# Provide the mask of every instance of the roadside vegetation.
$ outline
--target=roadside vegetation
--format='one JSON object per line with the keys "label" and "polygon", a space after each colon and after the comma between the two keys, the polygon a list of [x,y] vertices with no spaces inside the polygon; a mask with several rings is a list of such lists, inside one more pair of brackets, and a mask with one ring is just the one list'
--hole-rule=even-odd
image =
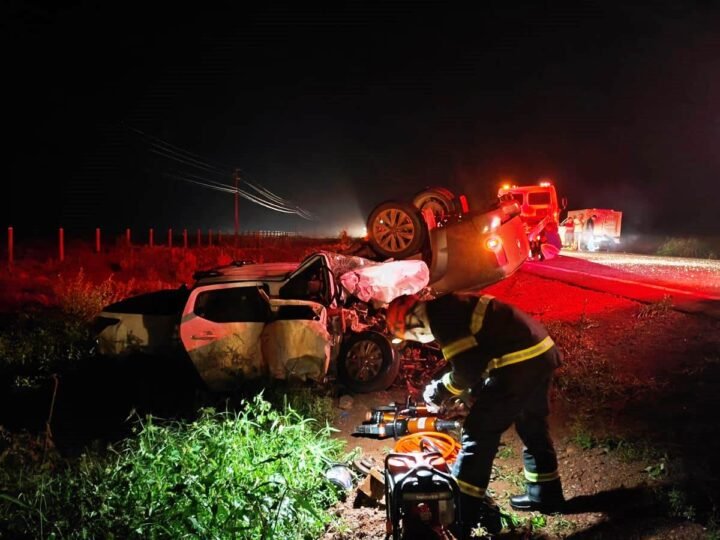
{"label": "roadside vegetation", "polygon": [[694,237],[672,237],[666,239],[657,249],[656,254],[662,256],[668,256],[694,258],[716,259],[720,258],[720,252],[714,244],[710,241]]}
{"label": "roadside vegetation", "polygon": [[330,428],[301,415],[288,406],[279,410],[259,396],[247,402],[236,413],[205,410],[193,422],[162,422],[149,417],[137,421],[133,436],[98,453],[84,453],[76,461],[64,461],[55,456],[46,460],[38,442],[11,438],[3,432],[3,450],[0,454],[0,517],[0,528],[8,537],[75,538],[113,537],[124,538],[198,537],[203,538],[316,538],[333,519],[327,511],[339,495],[323,475],[328,465],[342,459],[343,443],[330,437]]}

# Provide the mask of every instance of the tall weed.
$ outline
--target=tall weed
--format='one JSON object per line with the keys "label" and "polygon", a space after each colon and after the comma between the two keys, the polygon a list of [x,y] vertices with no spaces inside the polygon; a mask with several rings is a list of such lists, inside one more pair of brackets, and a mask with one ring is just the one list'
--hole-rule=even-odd
{"label": "tall weed", "polygon": [[47,469],[18,470],[8,479],[6,466],[7,454],[0,454],[0,470],[4,470],[11,489],[0,496],[0,531],[5,530],[9,536],[51,536],[73,538],[109,537],[152,538],[317,538],[332,519],[327,509],[337,501],[337,493],[323,475],[328,464],[341,458],[342,442],[331,438],[329,428],[320,428],[291,409],[278,410],[257,396],[238,413],[219,413],[206,409],[195,422],[160,423],[149,417],[137,426],[137,436],[120,444],[103,459],[86,455],[57,474]]}
{"label": "tall weed", "polygon": [[100,283],[96,284],[86,278],[84,271],[81,267],[75,276],[68,278],[60,275],[54,286],[54,291],[60,309],[71,316],[81,320],[89,320],[96,315],[107,305],[127,297],[134,288],[134,281],[121,282],[115,281],[111,275]]}

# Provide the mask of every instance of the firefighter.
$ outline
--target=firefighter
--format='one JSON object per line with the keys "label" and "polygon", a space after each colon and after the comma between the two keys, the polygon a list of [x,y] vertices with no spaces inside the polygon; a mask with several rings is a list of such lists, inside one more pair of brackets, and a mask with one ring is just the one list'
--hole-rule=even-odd
{"label": "firefighter", "polygon": [[452,370],[427,386],[423,396],[428,405],[439,406],[446,400],[469,392],[472,397],[472,405],[464,422],[461,440],[462,448],[453,467],[453,474],[461,491],[461,506],[468,525],[479,522],[493,534],[501,528],[499,510],[486,495],[494,458],[503,432],[513,424],[524,445],[523,454],[526,493],[511,498],[510,503],[515,510],[551,512],[558,511],[564,501],[555,452],[548,428],[548,394],[553,371],[561,362],[561,354],[542,325],[520,310],[489,295],[477,296],[453,294],[422,302],[415,296],[400,296],[388,306],[387,323],[391,332],[399,338],[424,342],[436,340]]}

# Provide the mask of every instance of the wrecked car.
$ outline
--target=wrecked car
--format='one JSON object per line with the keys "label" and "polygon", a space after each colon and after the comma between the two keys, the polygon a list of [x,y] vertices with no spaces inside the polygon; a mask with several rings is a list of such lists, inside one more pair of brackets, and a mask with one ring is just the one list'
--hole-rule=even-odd
{"label": "wrecked car", "polygon": [[384,319],[372,305],[388,302],[398,295],[416,293],[428,284],[428,269],[420,260],[381,264],[360,258],[322,252],[310,256],[300,263],[236,264],[197,273],[193,287],[140,295],[106,307],[95,320],[98,350],[101,355],[114,357],[132,354],[163,355],[187,354],[206,386],[213,391],[230,391],[242,380],[268,375],[280,379],[295,378],[322,381],[330,372],[353,391],[367,392],[388,388],[397,376],[400,366],[398,355],[384,331]]}

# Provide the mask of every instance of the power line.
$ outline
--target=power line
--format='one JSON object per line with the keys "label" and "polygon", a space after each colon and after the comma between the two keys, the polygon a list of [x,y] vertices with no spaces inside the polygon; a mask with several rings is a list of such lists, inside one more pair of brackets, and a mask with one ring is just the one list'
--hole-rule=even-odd
{"label": "power line", "polygon": [[153,135],[149,134],[134,127],[128,126],[129,129],[151,141],[155,141],[155,144],[164,146],[181,154],[185,154],[186,156],[195,160],[210,168],[214,168],[220,172],[227,172],[233,168],[216,162],[216,165],[220,165],[221,169],[207,161],[211,161],[197,154],[177,146],[165,140]]}
{"label": "power line", "polygon": [[179,155],[170,153],[152,145],[149,151],[152,153],[166,158],[204,171],[205,172],[213,174],[221,175],[222,173],[217,172],[215,168],[210,166],[206,166],[200,163],[196,163],[195,160],[186,159]]}
{"label": "power line", "polygon": [[216,183],[204,182],[190,178],[188,178],[176,173],[165,173],[166,175],[176,179],[218,191],[233,194],[237,192],[243,198],[268,209],[279,212],[289,214],[294,214],[305,219],[312,220],[311,214],[306,213],[303,209],[293,208],[263,200],[246,191],[228,186],[223,186]]}
{"label": "power line", "polygon": [[[315,215],[292,202],[277,195],[259,184],[242,178],[242,182],[258,194],[254,194],[236,187],[190,173],[184,172],[184,177],[175,173],[174,178],[226,193],[237,194],[250,201],[271,210],[283,213],[295,214],[304,219],[311,220],[316,219]],[[218,167],[199,155],[179,147],[160,138],[149,134],[134,127],[126,126],[132,131],[147,139],[150,145],[150,152],[169,160],[200,170],[204,173],[221,177],[230,173],[229,169],[222,169]]]}

